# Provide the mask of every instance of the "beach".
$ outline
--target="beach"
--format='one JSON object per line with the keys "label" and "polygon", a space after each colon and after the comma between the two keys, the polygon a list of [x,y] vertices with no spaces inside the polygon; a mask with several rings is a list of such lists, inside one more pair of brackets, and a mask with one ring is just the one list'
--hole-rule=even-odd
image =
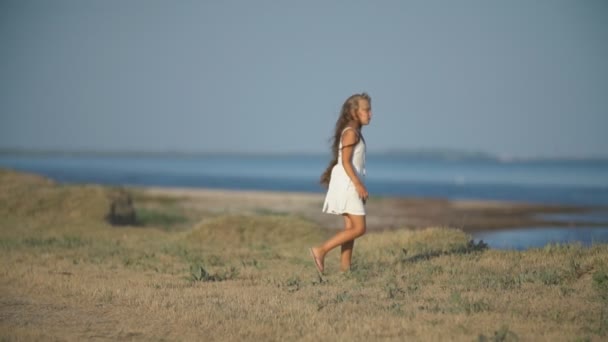
{"label": "beach", "polygon": [[[395,197],[372,197],[368,199],[366,206],[367,213],[366,218],[369,232],[399,229],[422,229],[428,227],[444,227],[457,228],[466,232],[511,228],[575,226],[584,222],[545,219],[542,214],[565,214],[582,213],[608,209],[596,206],[551,205],[545,204],[486,200],[451,200],[439,198]],[[312,221],[329,230],[341,229],[343,223],[340,216],[322,213],[321,209],[325,195],[316,193],[267,191],[223,190],[195,188],[160,187],[129,187],[148,196],[158,196],[172,198],[181,203],[184,207],[211,213],[236,214],[272,214],[300,216]]]}

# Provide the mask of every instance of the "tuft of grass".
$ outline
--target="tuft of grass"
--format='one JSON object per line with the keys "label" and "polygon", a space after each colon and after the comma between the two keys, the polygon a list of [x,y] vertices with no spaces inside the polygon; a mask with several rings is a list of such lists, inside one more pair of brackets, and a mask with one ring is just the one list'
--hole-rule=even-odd
{"label": "tuft of grass", "polygon": [[402,299],[406,293],[400,286],[400,285],[397,281],[393,279],[394,280],[389,280],[384,286],[384,288],[386,292],[386,298],[389,299]]}
{"label": "tuft of grass", "polygon": [[519,336],[509,329],[507,325],[502,325],[498,330],[494,332],[493,336],[487,337],[482,334],[479,335],[478,340],[480,342],[514,342],[519,341]]}
{"label": "tuft of grass", "polygon": [[217,282],[229,280],[233,279],[237,276],[238,272],[236,268],[232,267],[222,272],[214,273],[209,273],[202,265],[196,264],[191,266],[190,280],[194,281],[209,282]]}
{"label": "tuft of grass", "polygon": [[592,278],[594,287],[598,294],[600,298],[604,301],[608,303],[608,271],[604,270],[598,270],[593,274]]}
{"label": "tuft of grass", "polygon": [[252,259],[247,259],[241,260],[241,263],[243,267],[252,267],[256,269],[260,269],[264,268],[264,265],[256,259],[254,258]]}
{"label": "tuft of grass", "polygon": [[317,302],[317,311],[320,311],[324,309],[329,306],[336,305],[343,303],[350,300],[352,296],[350,295],[348,291],[340,291],[332,297],[321,297]]}
{"label": "tuft of grass", "polygon": [[451,293],[450,300],[453,305],[452,306],[451,311],[456,313],[463,312],[468,315],[492,310],[491,309],[491,306],[486,299],[473,300],[461,296],[460,292],[455,291]]}
{"label": "tuft of grass", "polygon": [[303,285],[303,283],[299,276],[293,276],[289,278],[280,286],[284,288],[289,292],[295,292],[299,290]]}

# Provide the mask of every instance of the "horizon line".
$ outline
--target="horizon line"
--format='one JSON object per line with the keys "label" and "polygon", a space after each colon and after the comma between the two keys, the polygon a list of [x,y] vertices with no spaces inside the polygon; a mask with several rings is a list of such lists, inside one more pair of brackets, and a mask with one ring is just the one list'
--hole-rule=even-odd
{"label": "horizon line", "polygon": [[[237,151],[231,150],[201,151],[166,149],[168,150],[144,150],[132,149],[122,150],[100,149],[55,149],[12,147],[0,147],[0,155],[13,154],[46,155],[95,155],[118,156],[180,156],[187,157],[224,155],[229,156],[286,156],[290,155],[301,156],[316,156],[329,155],[331,152],[295,151]],[[557,161],[561,160],[568,161],[608,161],[608,156],[596,156],[592,155],[576,156],[569,155],[555,156],[540,155],[536,156],[520,156],[504,154],[496,154],[482,151],[462,150],[451,148],[431,148],[421,147],[419,148],[405,148],[401,149],[391,148],[373,151],[372,154],[398,156],[414,158],[451,159],[482,159],[508,162],[513,161]]]}

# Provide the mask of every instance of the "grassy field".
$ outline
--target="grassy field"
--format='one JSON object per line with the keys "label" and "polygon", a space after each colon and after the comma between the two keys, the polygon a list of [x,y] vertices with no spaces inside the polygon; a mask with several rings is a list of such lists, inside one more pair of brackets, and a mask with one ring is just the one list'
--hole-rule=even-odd
{"label": "grassy field", "polygon": [[133,193],[139,224],[126,227],[114,227],[105,222],[111,189],[97,186],[62,186],[34,176],[0,170],[0,340],[173,340],[238,341],[308,340],[509,341],[598,341],[608,339],[608,244],[599,244],[587,249],[577,245],[552,245],[524,252],[487,250],[460,230],[438,227],[415,231],[402,230],[368,234],[357,240],[352,271],[339,273],[338,251],[332,251],[326,262],[327,275],[319,278],[306,249],[332,234],[311,221],[295,216],[266,212],[244,215],[213,213],[187,206],[188,198],[177,199]]}

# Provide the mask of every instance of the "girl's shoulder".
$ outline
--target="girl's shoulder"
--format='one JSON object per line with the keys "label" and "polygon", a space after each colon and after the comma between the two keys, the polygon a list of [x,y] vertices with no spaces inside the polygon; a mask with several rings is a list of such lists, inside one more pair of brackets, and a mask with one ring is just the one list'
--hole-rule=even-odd
{"label": "girl's shoulder", "polygon": [[359,130],[351,126],[347,126],[342,130],[341,135],[343,135],[348,131],[352,131],[357,137],[361,135]]}
{"label": "girl's shoulder", "polygon": [[340,145],[344,147],[348,147],[353,146],[357,144],[362,140],[362,136],[360,134],[359,130],[351,126],[346,126],[342,131],[340,142]]}

